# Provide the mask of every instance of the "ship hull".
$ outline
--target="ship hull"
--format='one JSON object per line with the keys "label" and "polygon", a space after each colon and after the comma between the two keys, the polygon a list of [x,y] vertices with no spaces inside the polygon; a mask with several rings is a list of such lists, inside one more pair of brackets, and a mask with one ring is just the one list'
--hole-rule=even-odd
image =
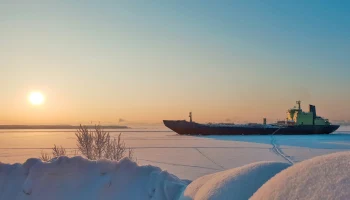
{"label": "ship hull", "polygon": [[277,126],[251,125],[240,126],[236,125],[230,126],[210,125],[184,121],[168,120],[163,120],[165,126],[177,133],[181,135],[302,135],[325,134],[329,134],[335,131],[339,128],[339,125],[311,125],[289,126],[285,126],[281,127]]}

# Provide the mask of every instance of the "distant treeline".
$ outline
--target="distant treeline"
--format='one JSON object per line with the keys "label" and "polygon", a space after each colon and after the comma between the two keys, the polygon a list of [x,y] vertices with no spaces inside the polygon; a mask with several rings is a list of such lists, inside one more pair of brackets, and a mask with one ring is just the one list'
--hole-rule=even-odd
{"label": "distant treeline", "polygon": [[[0,125],[0,129],[78,129],[79,127],[80,126],[66,125]],[[106,126],[101,125],[102,128],[107,129],[123,129],[130,128],[126,126],[114,125],[104,125]],[[89,128],[93,128],[96,126],[92,125],[85,126]]]}

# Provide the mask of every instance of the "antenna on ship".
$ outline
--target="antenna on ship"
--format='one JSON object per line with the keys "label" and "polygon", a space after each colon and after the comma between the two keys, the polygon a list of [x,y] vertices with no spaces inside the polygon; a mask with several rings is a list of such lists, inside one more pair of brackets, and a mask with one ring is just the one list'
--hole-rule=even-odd
{"label": "antenna on ship", "polygon": [[301,101],[299,100],[300,101],[296,101],[297,105],[298,105],[298,109],[301,110]]}
{"label": "antenna on ship", "polygon": [[189,112],[190,122],[192,122],[192,112]]}

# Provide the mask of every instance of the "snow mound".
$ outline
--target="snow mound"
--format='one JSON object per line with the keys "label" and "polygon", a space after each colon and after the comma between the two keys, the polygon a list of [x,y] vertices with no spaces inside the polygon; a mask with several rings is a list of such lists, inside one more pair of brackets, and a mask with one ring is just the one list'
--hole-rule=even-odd
{"label": "snow mound", "polygon": [[7,200],[13,199],[20,200],[63,200],[74,200],[79,199],[90,200],[102,199],[106,200],[113,199],[141,199],[149,200],[156,199],[173,200],[178,199],[180,193],[183,191],[187,184],[173,175],[157,167],[149,166],[139,166],[135,163],[127,159],[117,162],[105,160],[92,161],[79,157],[67,158],[69,157],[59,157],[51,162],[47,163],[37,159],[29,159],[23,164],[16,164],[12,165],[0,163],[0,200]]}
{"label": "snow mound", "polygon": [[310,200],[329,199],[350,199],[350,151],[319,156],[299,163],[279,173],[265,184],[253,195],[252,200],[267,199],[300,199],[298,200],[306,199]]}
{"label": "snow mound", "polygon": [[281,171],[290,166],[290,165],[286,163],[274,162],[258,162],[236,168],[208,175],[202,177],[197,179],[187,186],[186,190],[180,195],[180,200],[215,200],[230,199],[245,200],[252,196],[258,189],[262,185],[272,177]]}

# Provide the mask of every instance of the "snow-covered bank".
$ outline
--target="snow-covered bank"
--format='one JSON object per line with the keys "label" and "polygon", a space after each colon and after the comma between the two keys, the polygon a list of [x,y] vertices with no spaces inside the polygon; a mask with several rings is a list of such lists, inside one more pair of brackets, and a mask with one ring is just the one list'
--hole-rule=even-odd
{"label": "snow-covered bank", "polygon": [[301,199],[350,199],[350,150],[317,157],[290,166],[288,163],[274,162],[258,162],[235,168],[203,176],[190,183],[180,179],[173,175],[154,166],[139,166],[126,158],[118,162],[104,160],[94,161],[87,160],[81,157],[61,157],[49,163],[45,163],[33,158],[28,160],[23,164],[0,164],[0,200],[73,200],[77,199],[92,200],[124,199],[133,200],[211,200],[234,199]]}
{"label": "snow-covered bank", "polygon": [[194,181],[189,185],[181,196],[179,200],[219,200],[226,199],[245,200],[252,196],[259,188],[263,184],[276,174],[290,166],[290,165],[286,163],[272,162],[259,162],[251,164],[217,173],[204,176]]}
{"label": "snow-covered bank", "polygon": [[125,158],[119,162],[114,162],[105,160],[95,161],[91,161],[78,157],[69,158],[67,157],[61,157],[50,163],[44,163],[37,159],[28,159],[23,165],[19,164],[9,165],[0,163],[0,200],[48,200],[78,199],[91,200],[102,199],[106,200],[111,199],[145,199],[150,200],[155,199],[176,200],[187,184],[173,175],[157,167],[149,166],[139,166],[135,163]]}
{"label": "snow-covered bank", "polygon": [[274,199],[278,200],[289,199],[306,199],[310,200],[329,199],[347,200],[350,199],[350,151],[345,152],[340,152],[313,158],[299,163],[281,172],[264,184],[254,195],[251,199],[255,200]]}
{"label": "snow-covered bank", "polygon": [[274,199],[278,200],[291,199],[308,200],[329,199],[346,200],[350,199],[350,151],[330,154],[317,157],[304,161],[292,166],[285,163],[271,162],[260,162],[254,163],[237,168],[204,176],[195,180],[187,186],[186,190],[180,195],[180,200],[217,200],[228,199],[243,200],[247,199],[258,200]]}

